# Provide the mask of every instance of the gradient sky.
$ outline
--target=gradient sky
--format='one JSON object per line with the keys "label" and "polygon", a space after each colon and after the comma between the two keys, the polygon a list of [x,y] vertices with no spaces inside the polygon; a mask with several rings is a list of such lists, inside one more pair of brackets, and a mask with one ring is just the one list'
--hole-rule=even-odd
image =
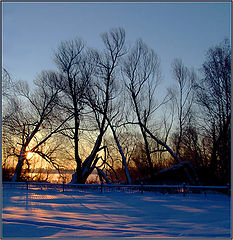
{"label": "gradient sky", "polygon": [[230,39],[231,35],[231,2],[181,3],[161,3],[157,2],[151,3],[142,2],[138,3],[121,3],[123,2],[107,3],[80,3],[76,2],[48,3],[26,3],[2,2],[3,60],[3,66],[7,69],[14,79],[21,80],[32,81],[41,70],[45,70],[56,69],[53,59],[53,52],[62,40],[68,40],[78,37],[82,38],[90,47],[95,47],[101,49],[103,46],[99,35],[111,28],[118,27],[123,27],[126,31],[126,38],[128,43],[133,44],[137,38],[141,38],[152,48],[157,52],[160,57],[164,84],[171,85],[171,63],[175,57],[181,58],[188,67],[193,67],[199,69],[204,59],[205,53],[209,47],[216,45],[226,37]]}

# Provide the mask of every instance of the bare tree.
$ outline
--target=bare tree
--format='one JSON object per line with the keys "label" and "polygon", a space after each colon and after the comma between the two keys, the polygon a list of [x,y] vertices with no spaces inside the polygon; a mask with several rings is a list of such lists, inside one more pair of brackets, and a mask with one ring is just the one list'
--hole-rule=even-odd
{"label": "bare tree", "polygon": [[14,87],[15,83],[12,78],[11,76],[6,69],[3,68],[2,71],[2,113],[3,111],[2,118],[2,123],[3,123],[7,122],[8,118],[17,111],[17,107],[18,103],[17,102],[17,98],[15,98],[15,94]]}
{"label": "bare tree", "polygon": [[[141,124],[141,126],[145,129],[146,133],[150,135],[151,138],[155,140],[155,141],[166,149],[179,165],[182,161],[178,155],[174,153],[174,152],[167,144],[162,141],[151,132],[145,125]],[[189,164],[193,172],[194,176],[194,177],[191,175],[189,170],[185,167],[184,168],[186,174],[191,184],[199,184],[199,179],[198,175],[197,175],[195,170],[190,162],[189,163]]]}
{"label": "bare tree", "polygon": [[155,100],[154,96],[156,88],[158,84],[159,78],[159,59],[155,52],[147,47],[141,40],[138,40],[135,46],[127,56],[123,64],[122,71],[125,77],[125,85],[130,95],[132,105],[138,121],[139,125],[144,141],[147,159],[150,169],[152,176],[154,172],[154,168],[152,160],[150,154],[150,148],[149,144],[145,130],[141,125],[147,126],[150,117],[154,113],[158,106],[155,104]]}
{"label": "bare tree", "polygon": [[124,86],[122,81],[118,81],[119,85],[115,86],[116,90],[115,96],[116,94],[116,96],[111,103],[111,109],[107,117],[107,120],[113,136],[116,146],[121,157],[122,169],[124,171],[127,184],[132,184],[132,181],[129,170],[126,156],[127,152],[125,152],[123,146],[122,148],[122,143],[119,138],[120,132],[120,126],[125,120],[124,112],[125,110],[125,105]]}
{"label": "bare tree", "polygon": [[[42,72],[42,73],[35,82],[36,86],[35,91],[30,92],[27,82],[18,82],[15,86],[15,90],[19,96],[18,101],[17,107],[17,111],[8,118],[8,120],[4,125],[4,131],[9,132],[13,135],[19,136],[20,141],[15,144],[21,147],[18,152],[18,147],[14,147],[15,154],[18,158],[18,160],[14,175],[11,181],[20,181],[21,179],[22,168],[27,158],[28,151],[34,151],[34,152],[54,134],[55,134],[62,125],[62,123],[58,126],[54,127],[53,121],[58,120],[54,112],[59,100],[59,91],[56,85],[58,81],[59,76],[52,72]],[[47,134],[41,134],[47,130]]]}
{"label": "bare tree", "polygon": [[124,166],[126,179],[128,184],[132,184],[132,180],[129,172],[127,161],[124,153],[120,143],[117,136],[116,132],[113,126],[109,120],[108,120],[110,128],[111,128],[114,138],[114,139],[116,143],[120,154],[122,158],[122,161]]}
{"label": "bare tree", "polygon": [[206,59],[202,66],[201,73],[202,71],[202,77],[196,87],[196,101],[203,111],[201,116],[203,124],[202,125],[204,131],[211,141],[210,153],[211,155],[211,166],[213,171],[221,176],[221,181],[225,182],[225,183],[230,181],[230,167],[231,139],[230,135],[231,129],[231,49],[229,41],[225,40],[220,44],[209,49],[206,55]]}
{"label": "bare tree", "polygon": [[[74,126],[70,127],[71,130],[69,134],[65,134],[74,140],[74,151],[75,159],[77,166],[76,171],[79,177],[81,174],[81,167],[82,161],[79,155],[79,135],[80,121],[81,113],[83,109],[83,101],[85,90],[88,85],[89,75],[89,71],[84,76],[84,71],[80,71],[83,69],[83,65],[86,66],[86,63],[82,54],[84,49],[84,45],[83,41],[79,39],[74,39],[76,40],[66,41],[61,43],[57,50],[55,54],[55,61],[61,74],[63,75],[62,82],[60,83],[61,89],[65,95],[63,106],[67,113],[73,115]],[[84,69],[87,70],[87,68]]]}
{"label": "bare tree", "polygon": [[175,94],[175,99],[177,114],[178,126],[178,130],[176,134],[177,135],[175,140],[176,144],[176,154],[180,156],[180,150],[183,134],[185,124],[188,122],[190,114],[191,114],[193,101],[193,88],[194,82],[196,77],[194,72],[189,70],[183,63],[181,59],[175,59],[172,64],[172,68],[173,76],[176,81],[178,86],[177,89],[177,94]]}
{"label": "bare tree", "polygon": [[11,94],[12,96],[12,88],[13,84],[14,84],[12,79],[8,71],[4,68],[2,68],[2,95],[4,98],[8,98]]}
{"label": "bare tree", "polygon": [[112,111],[112,104],[114,97],[115,99],[116,85],[115,86],[117,70],[119,63],[119,59],[124,55],[125,51],[124,47],[125,39],[125,33],[123,29],[119,28],[117,29],[113,29],[106,33],[102,34],[102,39],[105,45],[105,49],[103,53],[100,53],[96,50],[91,50],[89,53],[95,64],[94,73],[91,80],[90,84],[86,93],[86,103],[91,110],[94,117],[96,123],[96,127],[98,130],[98,134],[91,152],[86,159],[82,162],[80,166],[77,166],[77,169],[72,179],[72,183],[85,183],[88,177],[96,167],[96,165],[99,159],[97,155],[100,150],[104,149],[104,146],[101,146],[103,137],[107,129],[108,125],[108,119],[111,119],[111,116],[109,115]]}
{"label": "bare tree", "polygon": [[5,127],[8,121],[17,111],[18,106],[16,97],[13,90],[14,82],[11,77],[7,70],[3,68],[2,71],[2,103],[1,107],[2,113],[2,126],[1,130],[2,136],[2,163],[3,177],[4,179],[4,174],[7,170],[6,169],[10,167],[8,163],[8,160],[14,156],[14,143],[13,136],[9,131],[5,131]]}
{"label": "bare tree", "polygon": [[[171,101],[167,102],[163,107],[161,110],[163,111],[163,114],[161,118],[161,122],[158,126],[157,128],[158,130],[157,131],[153,130],[154,134],[155,134],[166,144],[168,144],[169,138],[171,134],[174,123],[175,113],[175,103],[173,95],[173,91],[169,91]],[[157,166],[157,168],[163,168],[169,166],[172,162],[169,161],[167,157],[167,149],[163,146],[153,141],[155,143],[152,145],[152,149],[151,153],[155,153],[157,158],[156,160]]]}

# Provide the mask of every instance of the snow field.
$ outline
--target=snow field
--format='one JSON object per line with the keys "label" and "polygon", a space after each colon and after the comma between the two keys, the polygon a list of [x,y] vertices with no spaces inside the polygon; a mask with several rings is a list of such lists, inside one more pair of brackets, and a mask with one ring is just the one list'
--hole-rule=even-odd
{"label": "snow field", "polygon": [[91,192],[80,192],[76,190],[63,192],[59,192],[51,190],[29,190],[4,188],[2,192],[2,238],[14,238],[18,237],[27,238],[79,238],[155,238],[230,238],[230,197],[223,194],[189,194],[185,196],[182,194],[162,194],[150,192],[138,193],[111,192],[107,193]]}

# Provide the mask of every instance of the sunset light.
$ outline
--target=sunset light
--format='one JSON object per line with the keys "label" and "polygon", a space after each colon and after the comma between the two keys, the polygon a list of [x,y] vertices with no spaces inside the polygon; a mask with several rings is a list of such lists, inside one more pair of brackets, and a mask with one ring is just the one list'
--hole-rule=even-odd
{"label": "sunset light", "polygon": [[231,1],[122,1],[108,2],[58,1],[54,2],[12,1],[3,0],[1,4],[2,23],[2,75],[1,82],[2,120],[1,197],[2,201],[1,235],[3,239],[36,238],[64,239],[125,238],[139,238],[143,239],[162,238],[232,239],[231,223],[232,177],[231,165],[232,73],[232,60]]}
{"label": "sunset light", "polygon": [[29,159],[31,159],[33,157],[34,153],[29,151],[30,152],[27,152],[26,158]]}

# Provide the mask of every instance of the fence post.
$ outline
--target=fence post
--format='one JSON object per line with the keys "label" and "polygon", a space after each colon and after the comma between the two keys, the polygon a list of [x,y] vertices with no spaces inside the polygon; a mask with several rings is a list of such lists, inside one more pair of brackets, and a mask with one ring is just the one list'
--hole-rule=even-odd
{"label": "fence post", "polygon": [[205,199],[207,196],[207,194],[205,189],[204,191]]}
{"label": "fence post", "polygon": [[143,182],[141,182],[141,194],[143,194]]}
{"label": "fence post", "polygon": [[63,183],[63,191],[64,193],[65,184],[64,180]]}
{"label": "fence post", "polygon": [[26,180],[26,188],[28,191],[28,180]]}
{"label": "fence post", "polygon": [[103,191],[103,182],[101,182],[101,194]]}
{"label": "fence post", "polygon": [[227,192],[230,197],[231,193],[231,190],[229,182],[227,185],[228,190],[227,188]]}
{"label": "fence post", "polygon": [[187,184],[183,183],[183,196],[185,196],[186,192],[186,185]]}

